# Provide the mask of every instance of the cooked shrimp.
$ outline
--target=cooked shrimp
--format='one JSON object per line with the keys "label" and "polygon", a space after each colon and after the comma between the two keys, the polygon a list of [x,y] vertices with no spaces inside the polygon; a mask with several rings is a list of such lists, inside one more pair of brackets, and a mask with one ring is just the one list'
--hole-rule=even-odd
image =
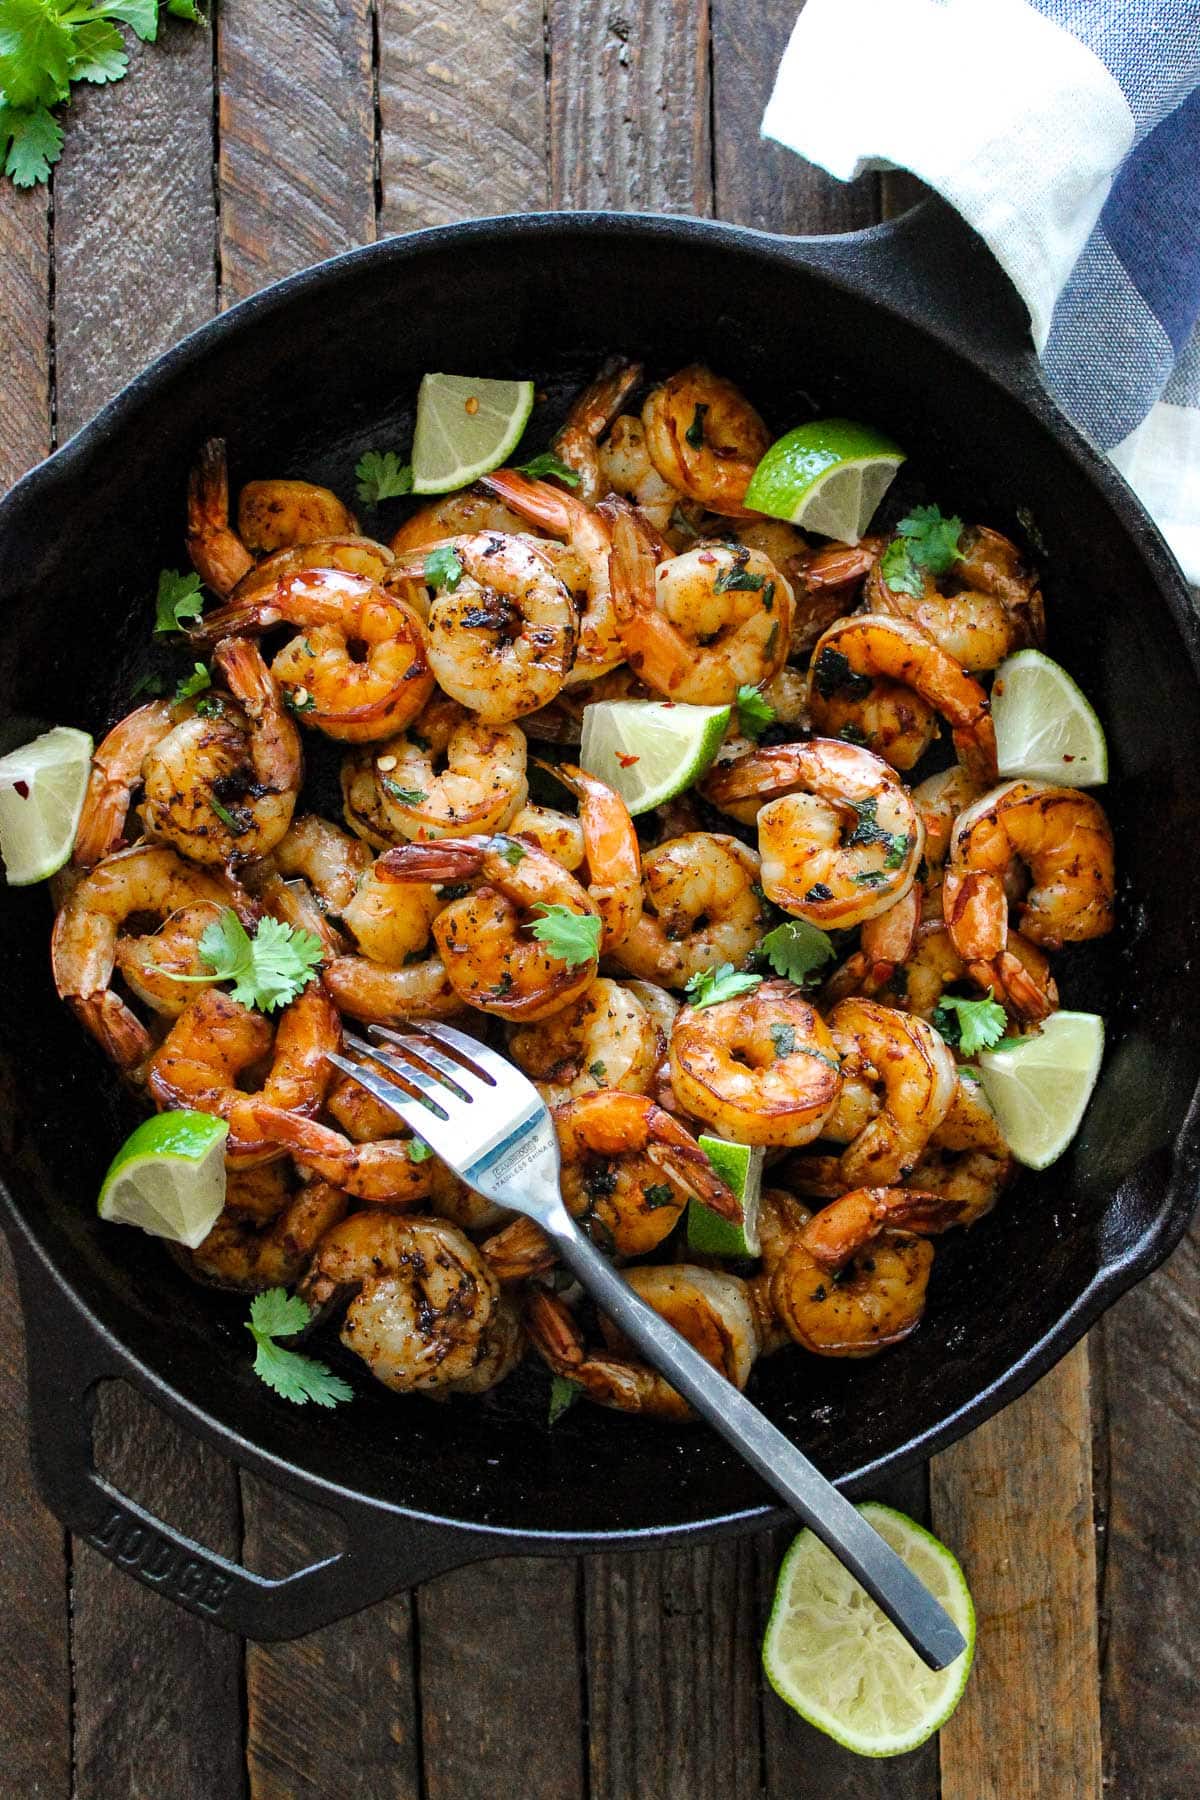
{"label": "cooked shrimp", "polygon": [[219,919],[223,908],[216,900],[202,900],[169,914],[156,931],[137,936],[118,937],[115,949],[115,967],[135,996],[157,1014],[171,1018],[178,1017],[210,971],[200,954],[199,945],[205,931]]}
{"label": "cooked shrimp", "polygon": [[652,698],[651,692],[626,663],[601,677],[577,686],[565,687],[553,702],[522,718],[522,728],[526,736],[542,742],[577,745],[581,742],[583,713],[587,705],[603,701]]}
{"label": "cooked shrimp", "polygon": [[847,928],[887,911],[911,889],[923,850],[924,831],[908,791],[884,761],[865,749],[828,738],[758,750],[718,768],[705,784],[705,792],[720,806],[762,802],[757,817],[763,888],[770,899],[790,913],[823,927]]}
{"label": "cooked shrimp", "polygon": [[846,1073],[882,1090],[882,1108],[849,1143],[839,1159],[843,1188],[864,1184],[889,1185],[907,1177],[930,1138],[945,1118],[955,1098],[957,1079],[955,1059],[938,1032],[924,1020],[860,997],[841,1000],[829,1014],[828,1025]]}
{"label": "cooked shrimp", "polygon": [[1032,885],[1016,907],[1020,930],[1034,944],[1052,949],[1107,934],[1114,922],[1114,858],[1111,828],[1100,804],[1089,793],[1034,782],[1014,781],[1002,785],[966,809],[956,821],[944,888],[945,917],[954,942],[967,961],[994,963],[1006,948],[1008,907],[1002,879],[1011,862],[1018,859],[1028,870]]}
{"label": "cooked shrimp", "polygon": [[286,576],[269,589],[255,589],[243,599],[237,597],[203,621],[192,636],[202,642],[229,631],[265,631],[281,623],[295,628],[297,634],[276,654],[271,666],[294,713],[307,725],[343,742],[373,742],[405,728],[419,713],[435,688],[424,627],[417,613],[369,579],[334,569],[313,569]]}
{"label": "cooked shrimp", "polygon": [[[404,559],[409,552],[442,546],[450,539],[482,533],[520,535],[529,531],[528,523],[498,498],[475,486],[431,500],[409,517],[390,540],[393,558]],[[409,575],[406,580],[414,584],[422,582],[420,575]]]}
{"label": "cooked shrimp", "polygon": [[764,1189],[761,1194],[758,1220],[761,1256],[760,1269],[747,1282],[747,1293],[755,1317],[760,1356],[771,1355],[788,1346],[793,1339],[777,1317],[771,1299],[771,1285],[775,1271],[786,1252],[812,1218],[812,1212],[788,1191],[776,1187]]}
{"label": "cooked shrimp", "polygon": [[[627,1343],[602,1315],[600,1323],[608,1348],[589,1353],[573,1316],[563,1301],[537,1289],[528,1302],[527,1328],[534,1345],[553,1372],[582,1387],[587,1399],[614,1409],[683,1422],[694,1417],[690,1407],[658,1372],[636,1359]],[[736,1387],[745,1388],[758,1348],[758,1337],[745,1283],[735,1276],[686,1264],[635,1268],[625,1276],[635,1291]]]}
{"label": "cooked shrimp", "polygon": [[206,706],[192,709],[148,752],[143,764],[144,793],[139,812],[149,835],[169,842],[192,861],[213,865],[240,864],[266,855],[280,842],[290,825],[304,771],[299,735],[257,646],[245,638],[229,638],[217,644],[213,660],[224,675],[236,706],[217,699]]}
{"label": "cooked shrimp", "polygon": [[820,1136],[838,1098],[841,1086],[836,1043],[816,1011],[789,982],[768,981],[749,994],[702,1008],[684,1006],[675,1019],[670,1042],[671,1082],[677,1102],[687,1114],[702,1119],[722,1136],[747,1144],[803,1146]]}
{"label": "cooked shrimp", "polygon": [[[331,1002],[317,983],[312,983],[280,1013],[277,1026],[216,989],[204,989],[188,1004],[148,1063],[147,1087],[160,1110],[187,1108],[210,1113],[227,1121],[226,1160],[231,1167],[242,1168],[280,1156],[281,1148],[261,1130],[254,1109],[259,1102],[307,1118],[320,1108],[334,1071],[326,1059],[341,1043],[340,1023]],[[271,1065],[258,1093],[249,1093],[238,1086],[239,1078],[269,1057]]]}
{"label": "cooked shrimp", "polygon": [[859,948],[846,959],[824,985],[823,999],[831,1001],[850,995],[877,995],[895,981],[897,972],[914,955],[920,930],[923,893],[921,885],[915,882],[907,893],[885,911],[866,921],[861,928]]}
{"label": "cooked shrimp", "polygon": [[860,744],[886,760],[894,768],[903,772],[915,766],[938,735],[937,712],[912,687],[884,678],[873,679],[853,673],[843,657],[827,648],[811,668],[808,687],[809,710],[814,729],[825,736]]}
{"label": "cooked shrimp", "polygon": [[369,851],[362,842],[318,815],[309,814],[294,820],[288,832],[275,849],[272,860],[277,871],[285,877],[303,877],[318,898],[323,909],[340,916],[351,903],[372,862]]}
{"label": "cooked shrimp", "polygon": [[237,585],[229,597],[229,604],[241,608],[254,599],[271,592],[280,582],[298,575],[324,569],[338,571],[384,585],[394,560],[390,550],[376,540],[349,534],[318,539],[312,542],[276,551],[256,563]]}
{"label": "cooked shrimp", "polygon": [[341,1342],[361,1357],[376,1378],[394,1391],[407,1393],[443,1390],[476,1376],[493,1351],[488,1338],[499,1322],[501,1303],[499,1284],[481,1254],[457,1228],[442,1220],[381,1213],[357,1213],[324,1236],[298,1293],[319,1312],[352,1291],[340,1329]]}
{"label": "cooked shrimp", "polygon": [[948,855],[955,821],[963,810],[982,795],[983,790],[961,765],[955,765],[928,778],[913,788],[912,795],[925,827],[925,860],[930,869],[941,869]]}
{"label": "cooked shrimp", "polygon": [[164,920],[205,902],[224,908],[232,904],[249,918],[249,900],[228,877],[220,879],[186,863],[169,848],[142,844],[108,857],[76,883],[56,916],[50,951],[57,991],[117,1064],[130,1070],[151,1051],[151,1037],[124,1000],[110,986],[116,965],[121,928],[130,920],[146,916]]}
{"label": "cooked shrimp", "polygon": [[754,470],[772,442],[764,422],[733,383],[694,363],[675,374],[650,392],[642,411],[647,447],[659,475],[681,493],[717,513],[734,517],[745,517],[744,496]]}
{"label": "cooked shrimp", "polygon": [[[579,802],[580,859],[561,858],[567,867],[581,870],[581,878],[602,919],[601,954],[615,950],[627,939],[643,913],[641,852],[636,832],[624,800],[605,781],[572,764],[563,763],[555,766],[543,765]],[[515,820],[512,827],[514,835],[522,833],[522,826]],[[558,852],[542,841],[544,848],[558,859]]]}
{"label": "cooked shrimp", "polygon": [[995,736],[986,695],[974,678],[964,673],[952,656],[930,640],[919,627],[906,620],[878,614],[860,614],[834,624],[821,638],[812,655],[813,690],[818,696],[821,681],[843,686],[848,675],[892,681],[912,690],[950,724],[958,757],[974,778],[986,784],[996,778]]}
{"label": "cooked shrimp", "polygon": [[633,989],[606,978],[597,978],[576,1000],[544,1021],[512,1027],[507,1046],[513,1061],[529,1075],[548,1104],[555,1105],[602,1088],[649,1094],[666,1048],[666,1038],[656,1017]]}
{"label": "cooked shrimp", "polygon": [[510,837],[499,835],[405,845],[383,854],[375,868],[384,881],[481,882],[470,895],[450,901],[433,921],[433,935],[453,989],[464,1004],[514,1020],[539,1020],[566,1006],[589,986],[597,971],[598,952],[572,964],[553,954],[547,945],[527,932],[546,908],[562,908],[586,918],[599,917],[597,906],[578,882],[546,853]]}
{"label": "cooked shrimp", "polygon": [[241,489],[238,505],[238,534],[243,544],[254,554],[267,554],[341,536],[357,535],[359,523],[332,490],[306,481],[278,479],[252,480]]}
{"label": "cooked shrimp", "polygon": [[604,364],[595,378],[577,397],[569,409],[566,420],[554,440],[553,449],[558,458],[578,475],[577,497],[590,506],[594,506],[612,486],[602,472],[599,443],[613,424],[627,399],[643,378],[642,364],[614,356]]}
{"label": "cooked shrimp", "polygon": [[959,1070],[954,1102],[927,1146],[911,1178],[913,1186],[932,1191],[959,1202],[963,1208],[957,1222],[967,1227],[989,1212],[1016,1172],[1016,1165],[980,1082],[971,1072]]}
{"label": "cooked shrimp", "polygon": [[793,596],[786,580],[761,553],[725,543],[707,543],[662,562],[649,533],[634,509],[616,500],[612,504],[612,595],[628,660],[638,675],[656,690],[675,702],[722,705],[735,699],[739,686],[771,682],[787,661]]}
{"label": "cooked shrimp", "polygon": [[203,581],[219,596],[228,596],[253,566],[254,559],[230,524],[228,478],[225,440],[213,437],[202,445],[189,476],[187,500],[187,546],[193,566]]}
{"label": "cooked shrimp", "polygon": [[526,775],[527,749],[524,734],[516,724],[487,725],[454,701],[438,693],[404,734],[348,756],[341,772],[346,820],[359,835],[380,849],[410,839],[419,841],[505,828],[525,802],[528,790]]}
{"label": "cooked shrimp", "polygon": [[[291,1287],[302,1278],[321,1239],[347,1215],[348,1196],[323,1181],[312,1183],[290,1197],[284,1190],[278,1214],[268,1219],[243,1212],[238,1203],[235,1174],[231,1176],[227,1205],[204,1241],[194,1250],[179,1250],[179,1260],[193,1277],[219,1287],[254,1292],[277,1286]],[[281,1167],[273,1163],[267,1170]]]}
{"label": "cooked shrimp", "polygon": [[93,753],[89,782],[75,839],[73,862],[80,867],[91,867],[121,846],[134,793],[141,780],[143,764],[150,751],[172,730],[176,722],[176,712],[167,700],[155,700],[134,710],[110,730]]}
{"label": "cooked shrimp", "polygon": [[922,1319],[934,1247],[913,1232],[941,1231],[958,1219],[961,1208],[953,1200],[912,1189],[874,1188],[849,1192],[818,1213],[785,1250],[772,1276],[770,1295],[774,1312],[796,1342],[819,1356],[869,1356],[909,1335]]}
{"label": "cooked shrimp", "polygon": [[[552,701],[563,685],[574,663],[578,633],[574,598],[533,540],[493,531],[451,538],[445,547],[452,550],[462,570],[452,590],[446,585],[436,593],[429,611],[429,657],[438,681],[444,690],[488,724],[505,724]],[[396,575],[422,579],[427,559],[423,552],[410,552],[396,562]]]}
{"label": "cooked shrimp", "polygon": [[759,860],[755,852],[734,837],[719,833],[694,832],[659,845],[643,858],[644,912],[624,942],[613,952],[614,960],[633,975],[665,987],[682,988],[695,975],[724,962],[739,966],[755,947],[769,919],[759,884]]}
{"label": "cooked shrimp", "polygon": [[481,484],[523,517],[568,547],[573,567],[564,560],[556,560],[556,571],[581,601],[575,660],[566,678],[567,685],[590,681],[606,674],[625,660],[625,651],[613,601],[610,568],[612,540],[607,517],[573,493],[545,482],[531,480],[514,469],[499,469],[483,477]]}
{"label": "cooked shrimp", "polygon": [[410,1206],[426,1199],[432,1189],[431,1159],[414,1160],[410,1137],[371,1138],[362,1143],[298,1111],[281,1108],[260,1097],[246,1096],[258,1130],[276,1154],[290,1153],[301,1167],[356,1199],[378,1206]]}
{"label": "cooked shrimp", "polygon": [[[617,418],[608,436],[598,449],[599,482],[603,493],[616,495],[633,503],[652,529],[673,538],[678,518],[684,510],[697,510],[692,502],[684,506],[684,495],[661,476],[650,455],[645,426],[638,416],[624,414]],[[688,539],[696,534],[689,530]]]}
{"label": "cooked shrimp", "polygon": [[868,611],[902,616],[920,627],[969,674],[993,669],[1013,650],[1043,642],[1044,624],[1042,598],[1035,573],[1025,565],[1018,550],[1010,541],[988,527],[967,527],[959,537],[959,556],[947,574],[938,577],[923,568],[911,571],[920,592],[915,595],[892,588],[882,571],[882,561],[876,562],[866,580],[865,598]]}

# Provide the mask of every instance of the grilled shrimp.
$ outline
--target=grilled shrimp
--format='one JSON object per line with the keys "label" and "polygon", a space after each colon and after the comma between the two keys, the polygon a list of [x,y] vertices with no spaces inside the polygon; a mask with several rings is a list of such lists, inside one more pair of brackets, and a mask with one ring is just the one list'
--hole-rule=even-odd
{"label": "grilled shrimp", "polygon": [[156,1013],[171,1019],[179,1016],[211,971],[199,952],[200,941],[207,929],[217,922],[223,909],[215,899],[201,900],[169,914],[156,931],[136,936],[118,936],[115,948],[115,968],[136,998]]}
{"label": "grilled shrimp", "polygon": [[769,898],[788,912],[823,927],[847,928],[887,911],[911,889],[923,850],[924,830],[908,791],[881,757],[858,747],[825,738],[759,750],[718,767],[704,789],[719,806],[764,802],[756,813],[763,886]]}
{"label": "grilled shrimp", "polygon": [[[828,1015],[828,1028],[840,1054],[845,1075],[882,1091],[882,1109],[860,1129],[854,1129],[838,1164],[843,1189],[869,1183],[883,1187],[907,1178],[934,1132],[947,1116],[956,1095],[957,1076],[954,1057],[937,1031],[924,1020],[865,999],[851,997],[839,1002]],[[837,1120],[828,1122],[825,1134],[837,1140],[844,1136]]]}
{"label": "grilled shrimp", "polygon": [[771,1299],[771,1285],[775,1271],[787,1251],[813,1216],[809,1208],[784,1189],[772,1186],[761,1192],[758,1222],[761,1258],[759,1270],[747,1282],[747,1293],[755,1317],[760,1356],[772,1355],[785,1348],[794,1340],[776,1314]]}
{"label": "grilled shrimp", "polygon": [[57,991],[120,1068],[132,1069],[151,1051],[151,1037],[127,1004],[110,986],[117,963],[122,928],[128,921],[149,917],[165,920],[201,905],[233,906],[248,919],[252,915],[248,898],[229,877],[219,878],[186,863],[167,847],[141,844],[108,857],[76,882],[56,916],[51,945],[52,964]]}
{"label": "grilled shrimp", "polygon": [[202,445],[189,476],[187,500],[187,546],[193,566],[203,581],[218,595],[227,596],[253,567],[254,559],[230,523],[228,477],[225,440],[213,437]]}
{"label": "grilled shrimp", "polygon": [[229,632],[266,631],[281,623],[293,627],[296,634],[276,653],[271,666],[293,712],[308,726],[344,742],[375,742],[407,727],[433,693],[434,679],[424,627],[416,612],[369,579],[334,569],[310,569],[286,576],[269,589],[255,588],[243,598],[239,595],[202,621],[191,636],[202,643]]}
{"label": "grilled shrimp", "polygon": [[[428,502],[402,524],[391,540],[391,550],[394,558],[404,561],[409,552],[443,546],[449,539],[481,533],[529,534],[528,523],[498,498],[474,486]],[[424,585],[419,574],[405,577],[406,584]]]}
{"label": "grilled shrimp", "polygon": [[88,869],[122,846],[127,819],[135,790],[141,782],[143,764],[150,751],[175,727],[177,712],[167,700],[155,700],[135,709],[108,732],[93,754],[89,781],[75,839],[73,863]]}
{"label": "grilled shrimp", "polygon": [[654,1013],[635,991],[640,984],[623,985],[607,978],[597,978],[575,1001],[543,1021],[511,1027],[507,1047],[514,1062],[530,1077],[548,1104],[554,1105],[606,1087],[638,1094],[650,1093],[666,1048],[666,1037]]}
{"label": "grilled shrimp", "polygon": [[920,931],[923,896],[922,887],[915,882],[904,895],[885,911],[866,921],[861,928],[859,946],[825,983],[823,998],[827,1003],[850,995],[877,995],[896,981],[897,971],[905,966],[916,950]]}
{"label": "grilled shrimp", "polygon": [[891,587],[878,560],[866,578],[865,601],[868,612],[894,614],[919,626],[969,674],[993,669],[1015,649],[1043,642],[1044,622],[1042,598],[1035,573],[1025,565],[1018,550],[1008,539],[986,527],[968,527],[960,534],[958,559],[947,574],[939,577],[924,569],[914,571],[921,592],[915,595]]}
{"label": "grilled shrimp", "polygon": [[277,872],[285,877],[303,877],[318,898],[323,909],[338,917],[349,907],[372,862],[369,850],[362,842],[318,815],[309,814],[294,820],[287,834],[275,848],[272,860]]}
{"label": "grilled shrimp", "polygon": [[357,536],[359,522],[336,495],[327,488],[303,480],[261,479],[244,484],[238,498],[238,536],[249,551],[256,555],[264,555],[338,537]]}
{"label": "grilled shrimp", "polygon": [[[581,855],[578,860],[568,860],[566,866],[581,870],[580,878],[602,919],[601,954],[612,952],[624,943],[642,916],[643,904],[641,851],[625,801],[606,782],[573,764],[563,763],[547,769],[577,799]],[[520,814],[512,826],[513,834],[521,834]]]}
{"label": "grilled shrimp", "polygon": [[614,960],[635,977],[667,987],[682,988],[695,975],[726,961],[739,966],[755,947],[769,918],[759,887],[759,858],[735,837],[717,833],[694,832],[664,843],[643,857],[644,912],[628,936],[613,953]]}
{"label": "grilled shrimp", "polygon": [[[694,1416],[690,1407],[658,1372],[636,1359],[629,1347],[606,1319],[599,1321],[607,1346],[589,1353],[581,1330],[564,1301],[537,1289],[528,1302],[526,1324],[532,1343],[553,1372],[580,1386],[589,1400],[615,1409],[675,1421],[688,1421]],[[682,1263],[660,1267],[638,1266],[625,1274],[633,1289],[739,1389],[745,1387],[758,1350],[757,1330],[745,1283],[735,1276]]]}
{"label": "grilled shrimp", "polygon": [[604,675],[586,683],[565,687],[553,702],[522,718],[522,728],[527,737],[546,743],[578,745],[581,741],[583,713],[587,705],[603,701],[652,698],[651,692],[626,663]]}
{"label": "grilled shrimp", "polygon": [[815,698],[814,715],[816,719],[822,683],[837,689],[852,676],[890,681],[912,690],[950,724],[958,758],[976,780],[986,784],[996,779],[996,739],[985,692],[972,677],[964,673],[953,657],[910,621],[879,614],[860,614],[832,625],[819,641],[813,653],[811,701]]}
{"label": "grilled shrimp", "polygon": [[[277,1026],[215,989],[204,989],[189,1003],[148,1063],[147,1088],[160,1110],[186,1108],[203,1111],[227,1120],[226,1159],[230,1167],[243,1168],[279,1157],[284,1151],[260,1126],[255,1110],[259,1103],[305,1120],[319,1110],[334,1072],[326,1057],[340,1047],[341,1033],[337,1013],[318,983],[312,983],[280,1013]],[[245,1092],[237,1082],[269,1056],[270,1067],[258,1093]]]}
{"label": "grilled shrimp", "polygon": [[613,425],[625,402],[643,380],[642,364],[615,357],[607,361],[594,379],[575,399],[553,444],[554,454],[580,477],[576,493],[581,501],[592,507],[615,486],[603,471],[600,441]]}
{"label": "grilled shrimp", "polygon": [[298,1293],[319,1312],[352,1292],[339,1330],[342,1343],[361,1357],[376,1378],[396,1392],[449,1392],[462,1382],[478,1392],[480,1370],[494,1357],[493,1332],[511,1333],[511,1321],[503,1323],[499,1284],[481,1254],[457,1228],[442,1220],[377,1212],[356,1214],[325,1235]]}
{"label": "grilled shrimp", "polygon": [[346,820],[359,836],[381,849],[409,839],[420,841],[505,828],[525,802],[527,749],[524,734],[516,724],[485,724],[455,701],[437,693],[406,732],[377,746],[350,754],[343,765],[342,782]]}
{"label": "grilled shrimp", "polygon": [[911,687],[882,677],[872,678],[854,673],[837,653],[825,651],[810,672],[808,688],[809,712],[814,729],[824,736],[861,744],[886,760],[895,769],[904,772],[914,767],[938,735],[937,711]]}
{"label": "grilled shrimp", "polygon": [[470,895],[449,901],[433,921],[433,935],[453,989],[465,1004],[513,1020],[539,1020],[568,1005],[589,986],[597,971],[598,951],[569,964],[530,933],[540,911],[556,907],[589,919],[599,917],[597,906],[575,878],[542,851],[510,837],[494,835],[401,846],[382,855],[375,868],[384,881],[481,882]]}
{"label": "grilled shrimp", "polygon": [[835,1041],[815,1010],[788,981],[769,981],[750,994],[702,1008],[684,1006],[675,1018],[670,1041],[671,1084],[677,1103],[689,1115],[703,1120],[722,1136],[747,1144],[803,1146],[820,1136],[842,1088]]}
{"label": "grilled shrimp", "polygon": [[1016,1172],[1016,1165],[979,1080],[969,1071],[959,1070],[954,1100],[943,1122],[934,1133],[911,1177],[912,1185],[960,1202],[962,1209],[957,1222],[967,1227],[989,1212]]}
{"label": "grilled shrimp", "polygon": [[781,1254],[771,1278],[770,1297],[773,1312],[797,1343],[817,1355],[863,1357],[899,1342],[916,1328],[923,1314],[934,1249],[925,1238],[911,1233],[939,1232],[958,1220],[962,1208],[951,1199],[917,1190],[882,1187],[850,1191],[815,1215]]}
{"label": "grilled shrimp", "polygon": [[[598,460],[601,490],[606,494],[614,494],[634,504],[649,526],[672,542],[680,536],[676,528],[684,513],[700,511],[693,503],[685,502],[683,494],[661,475],[650,455],[646,430],[641,418],[623,413],[615,422],[607,438],[599,447]],[[689,529],[685,535],[690,540],[696,533]]]}
{"label": "grilled shrimp", "polygon": [[[563,686],[574,663],[578,634],[574,598],[533,540],[496,531],[455,537],[447,541],[462,570],[452,590],[447,584],[436,593],[429,611],[429,656],[437,680],[444,690],[488,724],[505,724],[552,701]],[[409,552],[396,560],[395,576],[424,579],[425,552]]]}
{"label": "grilled shrimp", "polygon": [[790,643],[792,595],[787,581],[764,555],[743,546],[709,542],[663,561],[652,535],[634,508],[622,502],[612,501],[612,596],[629,664],[648,685],[675,702],[723,705],[735,699],[739,686],[769,683],[786,664]]}
{"label": "grilled shrimp", "polygon": [[683,369],[652,390],[641,412],[646,442],[652,460],[661,477],[684,496],[723,516],[745,517],[744,496],[752,474],[771,443],[770,434],[759,415],[733,383],[694,363]]}
{"label": "grilled shrimp", "polygon": [[283,1165],[276,1163],[229,1175],[226,1206],[204,1241],[193,1250],[178,1249],[178,1259],[193,1277],[215,1286],[254,1293],[275,1286],[291,1287],[302,1278],[322,1237],[346,1216],[348,1197],[327,1183],[315,1181],[292,1195],[281,1185],[278,1212],[267,1217],[242,1209],[240,1183],[254,1176],[275,1174]]}

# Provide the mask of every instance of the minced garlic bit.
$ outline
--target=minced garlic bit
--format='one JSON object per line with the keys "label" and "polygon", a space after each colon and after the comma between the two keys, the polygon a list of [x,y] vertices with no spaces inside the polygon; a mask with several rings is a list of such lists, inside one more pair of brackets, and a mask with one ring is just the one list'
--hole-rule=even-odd
{"label": "minced garlic bit", "polygon": [[383,773],[389,773],[397,767],[398,758],[394,755],[382,755],[376,759],[376,766],[379,771]]}

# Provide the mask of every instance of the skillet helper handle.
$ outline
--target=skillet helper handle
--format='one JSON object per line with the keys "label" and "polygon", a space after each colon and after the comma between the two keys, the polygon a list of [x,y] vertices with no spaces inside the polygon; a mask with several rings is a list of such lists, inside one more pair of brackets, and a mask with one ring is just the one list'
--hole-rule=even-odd
{"label": "skillet helper handle", "polygon": [[759,1410],[632,1290],[561,1206],[541,1222],[554,1238],[565,1261],[613,1323],[762,1477],[852,1573],[929,1667],[943,1669],[966,1648],[965,1640],[946,1611],[860,1513]]}
{"label": "skillet helper handle", "polygon": [[18,1257],[27,1336],[28,1416],[31,1457],[39,1494],[64,1525],[129,1575],[202,1619],[253,1640],[276,1641],[305,1635],[400,1590],[477,1558],[484,1550],[469,1534],[351,1505],[342,1506],[325,1493],[309,1496],[341,1521],[347,1542],[311,1565],[277,1579],[262,1576],[200,1544],[123,1493],[95,1468],[92,1426],[95,1384],[106,1379],[126,1379],[127,1373],[96,1329],[29,1254]]}

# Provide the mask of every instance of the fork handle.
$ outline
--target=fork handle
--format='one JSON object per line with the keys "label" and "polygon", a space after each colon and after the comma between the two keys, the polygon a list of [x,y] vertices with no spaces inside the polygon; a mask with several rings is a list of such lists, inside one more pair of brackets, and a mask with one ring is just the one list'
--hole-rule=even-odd
{"label": "fork handle", "polygon": [[947,1612],[861,1514],[777,1428],[628,1285],[561,1206],[539,1221],[555,1240],[566,1263],[615,1325],[763,1478],[853,1574],[930,1668],[943,1669],[966,1648],[965,1640]]}

